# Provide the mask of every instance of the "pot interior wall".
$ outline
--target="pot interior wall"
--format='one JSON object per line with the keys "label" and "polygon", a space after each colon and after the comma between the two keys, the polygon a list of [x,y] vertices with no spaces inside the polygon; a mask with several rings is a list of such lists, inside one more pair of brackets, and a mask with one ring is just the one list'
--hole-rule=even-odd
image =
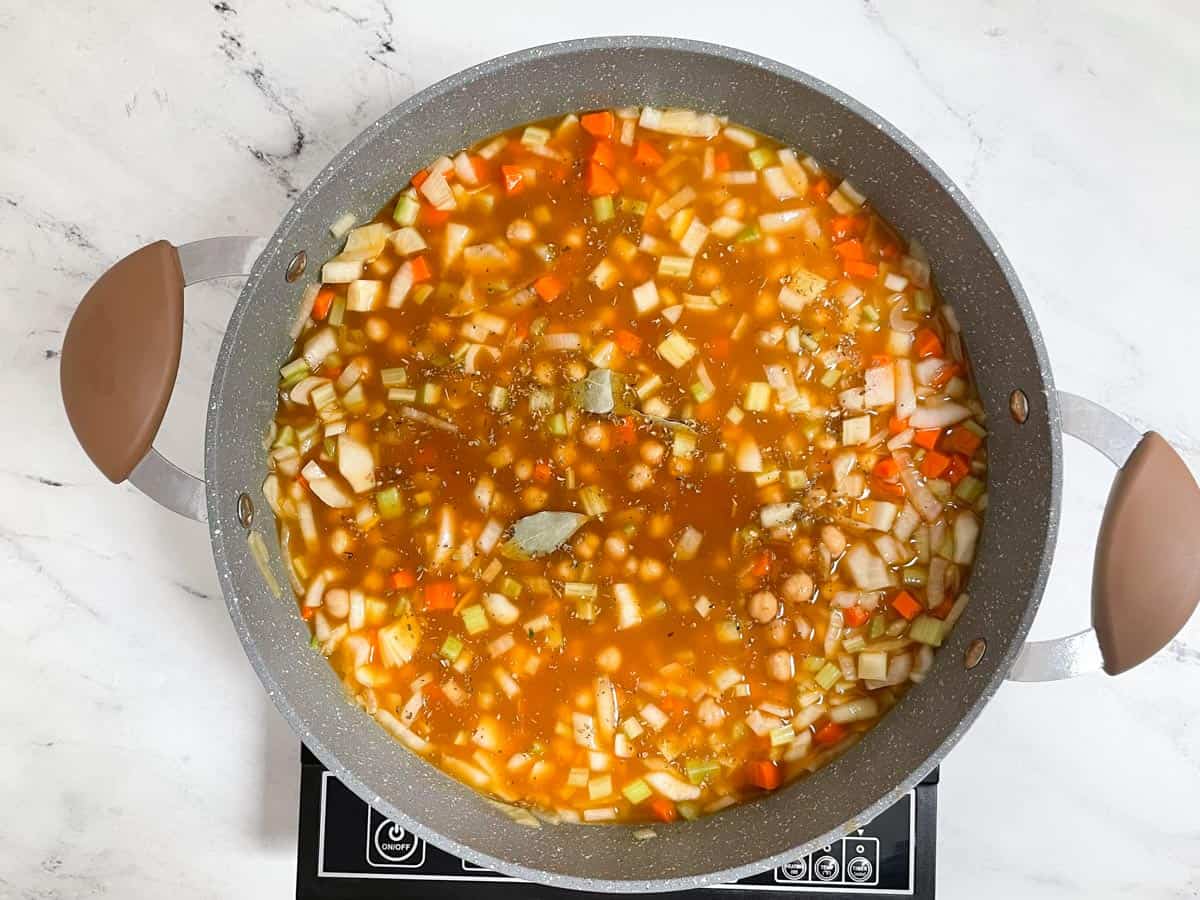
{"label": "pot interior wall", "polygon": [[[331,163],[288,213],[242,294],[222,348],[213,388],[206,447],[211,527],[217,563],[231,614],[253,663],[283,713],[324,762],[369,802],[455,853],[510,874],[577,888],[673,890],[760,870],[867,818],[920,778],[953,742],[999,683],[1032,618],[1045,579],[1057,512],[1059,452],[1044,351],[1026,302],[995,241],[948,180],[886,123],[836,91],[784,66],[724,48],[663,39],[612,38],[544,47],[487,63],[425,90],[378,121]],[[853,181],[902,232],[927,247],[940,288],[959,313],[990,418],[990,504],[971,588],[972,602],[927,679],[857,746],[826,769],[766,799],[695,822],[660,829],[656,840],[636,843],[629,829],[561,826],[534,830],[516,825],[473,793],[410,754],[349,703],[325,661],[311,650],[291,597],[273,598],[256,570],[235,516],[236,497],[244,490],[257,500],[265,471],[261,437],[273,412],[278,366],[291,347],[286,334],[305,281],[318,277],[320,261],[340,250],[326,227],[345,211],[365,220],[417,169],[436,156],[520,122],[578,109],[640,104],[679,105],[714,111],[803,148]],[[1008,415],[1008,393],[1019,386],[1029,394],[1030,416],[1020,427]],[[299,283],[287,285],[282,272],[297,249],[307,250],[310,273]],[[965,645],[980,636],[990,645],[982,664],[967,672],[962,663]],[[257,526],[278,555],[265,504],[261,503]]]}

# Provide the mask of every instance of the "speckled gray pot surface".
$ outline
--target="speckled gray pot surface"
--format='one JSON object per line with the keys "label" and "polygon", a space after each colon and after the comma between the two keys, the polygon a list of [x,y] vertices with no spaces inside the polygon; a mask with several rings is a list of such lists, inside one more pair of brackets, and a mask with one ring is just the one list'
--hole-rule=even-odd
{"label": "speckled gray pot surface", "polygon": [[[364,799],[399,823],[454,854],[512,876],[572,889],[610,892],[678,891],[735,879],[788,861],[864,822],[912,787],[952,747],[1002,681],[1033,619],[1047,576],[1056,531],[1061,467],[1058,419],[1045,352],[1028,301],[996,240],[955,186],[916,146],[876,114],[824,83],[779,63],[726,47],[672,39],[615,37],[567,42],[531,49],[481,64],[421,91],[368,128],[326,167],[283,219],[243,290],[221,348],[212,389],[206,435],[209,522],[217,568],[232,620],[259,676],[284,717],[327,767]],[[626,827],[545,826],[535,830],[514,823],[473,792],[404,749],[350,702],[326,661],[312,650],[292,597],[274,598],[251,560],[235,503],[243,490],[255,498],[266,473],[261,438],[274,410],[278,366],[291,349],[287,333],[305,281],[317,277],[318,262],[339,251],[327,225],[346,211],[366,220],[416,170],[436,156],[518,123],[578,109],[642,104],[683,106],[716,112],[806,150],[853,181],[893,224],[927,248],[940,289],[958,312],[989,416],[990,502],[970,591],[973,600],[924,681],[854,748],[826,768],[770,796],[694,822],[658,827],[658,838],[638,843]],[[1029,395],[1030,418],[1018,427],[1006,411],[1009,391],[1019,387]],[[283,272],[297,249],[306,249],[310,262],[308,278],[288,285]],[[963,666],[964,647],[977,636],[989,643],[983,662],[969,672]],[[287,583],[269,521],[259,516],[281,583]]]}

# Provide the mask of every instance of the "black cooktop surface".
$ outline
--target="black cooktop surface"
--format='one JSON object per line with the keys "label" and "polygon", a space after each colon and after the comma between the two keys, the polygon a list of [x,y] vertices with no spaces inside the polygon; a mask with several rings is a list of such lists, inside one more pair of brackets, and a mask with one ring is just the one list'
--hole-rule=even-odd
{"label": "black cooktop surface", "polygon": [[[329,772],[305,747],[303,752],[296,897],[300,900],[350,900],[354,898],[477,898],[481,900],[548,900],[555,898],[613,897],[621,895],[592,895],[529,884],[477,866],[445,852],[409,832],[363,802]],[[844,838],[779,867],[731,884],[657,897],[733,900],[784,894],[787,898],[908,897],[925,900],[934,896],[937,770],[918,786],[871,822]]]}

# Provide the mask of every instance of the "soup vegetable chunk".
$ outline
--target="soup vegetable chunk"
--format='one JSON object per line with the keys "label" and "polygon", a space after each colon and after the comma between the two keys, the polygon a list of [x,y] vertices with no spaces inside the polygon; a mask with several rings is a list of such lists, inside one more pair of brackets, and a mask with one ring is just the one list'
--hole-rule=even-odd
{"label": "soup vegetable chunk", "polygon": [[345,244],[302,298],[293,358],[283,366],[264,491],[277,515],[283,555],[316,651],[326,655],[355,701],[407,747],[470,786],[521,809],[569,822],[645,822],[697,817],[775,789],[823,765],[857,740],[930,668],[933,653],[960,615],[986,500],[985,420],[952,309],[937,298],[924,255],[885,224],[856,189],[803,154],[712,115],[646,108],[592,111],[517,128],[429,164],[367,225],[345,218],[332,227]]}

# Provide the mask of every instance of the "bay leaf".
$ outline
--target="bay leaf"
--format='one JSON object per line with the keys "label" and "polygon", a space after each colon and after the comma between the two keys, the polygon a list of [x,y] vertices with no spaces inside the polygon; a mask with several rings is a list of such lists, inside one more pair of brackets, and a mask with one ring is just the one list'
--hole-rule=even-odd
{"label": "bay leaf", "polygon": [[587,520],[588,516],[580,513],[556,511],[543,511],[522,518],[513,525],[511,538],[499,547],[501,554],[507,558],[520,560],[531,559],[550,554],[568,540]]}
{"label": "bay leaf", "polygon": [[582,410],[597,414],[607,414],[613,412],[615,405],[613,372],[606,368],[597,368],[590,371],[585,378],[573,387],[573,402]]}

